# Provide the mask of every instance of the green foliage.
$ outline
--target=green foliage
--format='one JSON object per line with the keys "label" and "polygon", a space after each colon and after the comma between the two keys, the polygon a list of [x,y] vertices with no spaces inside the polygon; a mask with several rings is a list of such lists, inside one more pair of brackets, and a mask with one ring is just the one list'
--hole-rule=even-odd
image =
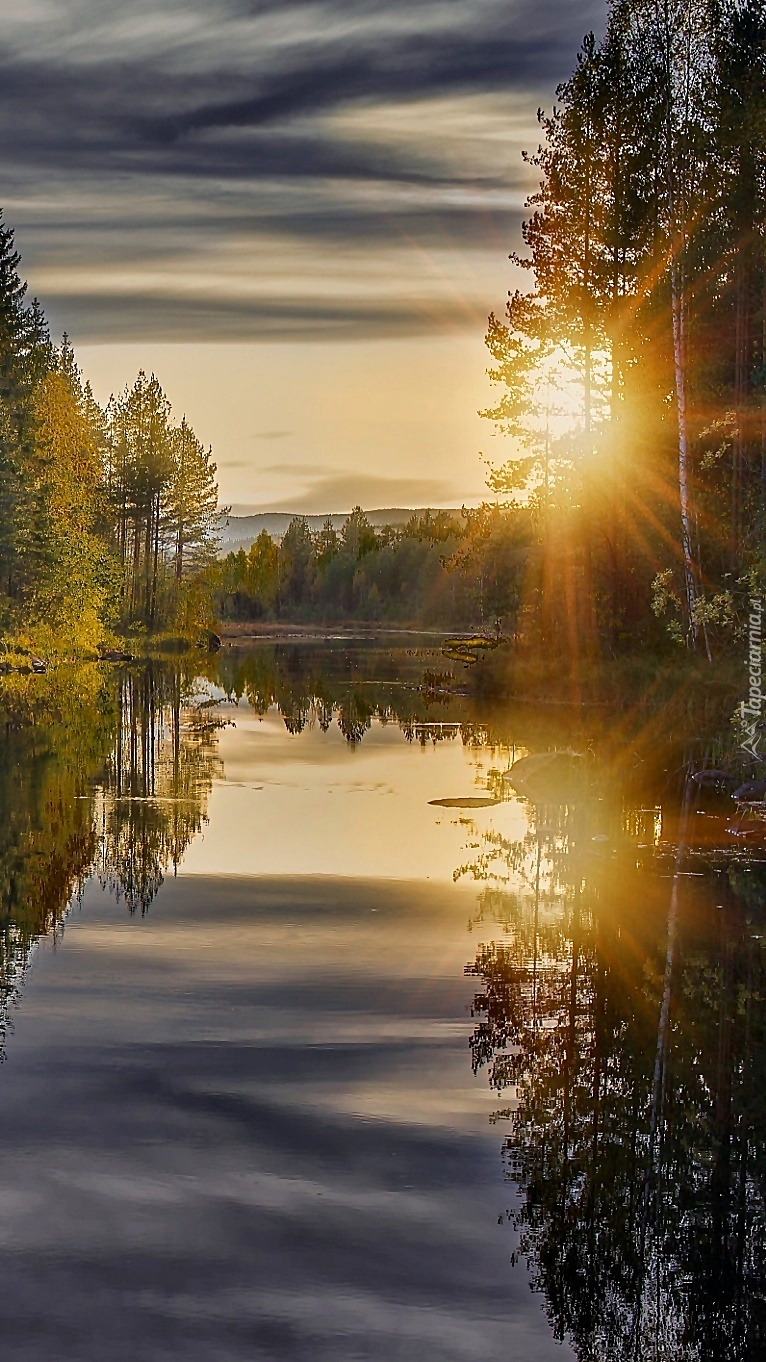
{"label": "green foliage", "polygon": [[211,451],[204,448],[184,417],[177,428],[172,425],[170,404],[156,377],[140,371],[133,385],[110,403],[107,413],[106,521],[109,541],[122,567],[122,620],[125,626],[140,620],[151,630],[170,624],[185,628],[206,623],[210,606],[203,584],[215,554],[214,524],[217,511],[217,488]]}
{"label": "green foliage", "polygon": [[172,425],[170,405],[156,377],[139,373],[137,380],[102,411],[83,379],[67,336],[57,351],[52,345],[38,300],[27,305],[12,233],[0,220],[0,631],[6,634],[22,629],[34,637],[37,651],[76,653],[91,650],[112,628],[127,628],[139,621],[151,630],[171,626],[192,634],[211,619],[208,571],[215,557],[217,502],[214,462],[184,419],[178,427]]}
{"label": "green foliage", "polygon": [[533,647],[544,638],[581,655],[614,652],[652,635],[652,610],[666,619],[673,637],[712,656],[731,647],[737,635],[738,597],[731,584],[755,569],[763,585],[762,547],[766,528],[766,362],[766,7],[761,0],[722,0],[705,7],[682,0],[612,0],[603,41],[586,35],[571,77],[559,87],[554,112],[539,115],[543,143],[527,160],[541,175],[523,231],[527,254],[514,259],[531,273],[531,290],[511,294],[503,321],[491,314],[486,339],[492,362],[488,375],[501,394],[484,414],[512,445],[511,457],[490,474],[491,489],[534,515],[536,535],[531,537],[523,624]]}
{"label": "green foliage", "polygon": [[20,258],[15,249],[13,231],[5,226],[0,213],[0,627],[7,627],[29,598],[40,572],[44,571],[50,557],[47,544],[48,508],[44,485],[45,455],[36,443],[35,390],[53,364],[50,341],[38,303],[25,304],[26,287],[18,273]]}
{"label": "green foliage", "polygon": [[413,517],[401,530],[388,526],[376,531],[358,506],[338,534],[329,523],[313,536],[302,518],[295,519],[278,545],[263,531],[247,554],[243,549],[226,556],[212,574],[217,608],[224,618],[239,619],[348,620],[448,627],[469,627],[504,616],[513,624],[518,603],[523,555],[519,544],[519,522],[498,509],[464,513],[460,520],[445,511],[429,512]]}

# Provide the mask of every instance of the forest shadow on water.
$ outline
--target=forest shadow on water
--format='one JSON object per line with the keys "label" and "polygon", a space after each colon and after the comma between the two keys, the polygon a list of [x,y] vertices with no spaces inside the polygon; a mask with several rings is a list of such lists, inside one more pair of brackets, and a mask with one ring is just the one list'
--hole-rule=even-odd
{"label": "forest shadow on water", "polygon": [[[345,1122],[332,1135],[327,1096],[312,1088],[289,1138],[276,1078],[264,1076],[271,1111],[242,1126],[264,1176],[276,1177],[277,1144],[296,1142],[295,1155],[308,1178],[321,1145],[349,1199],[368,1159],[377,1179],[384,1153],[371,1150],[372,1130],[387,1120],[387,1149],[409,1160],[403,1193],[413,1208],[403,1231],[367,1184],[348,1228],[338,1220],[321,1230],[334,1244],[318,1277],[326,1243],[305,1206],[293,1209],[290,1234],[270,1221],[261,1231],[283,1278],[306,1279],[302,1309],[323,1319],[309,1328],[291,1305],[290,1328],[261,1303],[247,1332],[222,1324],[220,1300],[209,1318],[225,1331],[221,1357],[561,1356],[556,1340],[581,1361],[715,1359],[750,1362],[766,1347],[766,825],[759,807],[690,776],[704,755],[676,709],[608,712],[527,706],[489,706],[443,675],[432,642],[380,646],[369,639],[274,644],[225,651],[216,659],[63,669],[47,676],[5,678],[1,695],[4,740],[0,760],[2,1046],[12,1058],[28,1001],[21,996],[39,942],[67,942],[70,922],[85,934],[89,910],[106,931],[116,912],[154,923],[155,984],[176,1010],[204,997],[205,1027],[211,1015],[229,1009],[228,1039],[215,1060],[229,1088],[218,1093],[216,1113],[234,1121],[246,1075],[235,1071],[249,1008],[302,1094],[307,1051],[316,1056],[310,1084],[325,1083]],[[230,795],[285,802],[298,824],[303,815],[285,774],[300,759],[315,771],[311,797],[342,768],[354,774],[335,819],[338,855],[353,863],[355,880],[312,881],[310,856],[296,880],[238,872],[223,890],[219,848]],[[387,832],[422,842],[422,896],[407,898],[408,861],[392,846],[390,882],[371,869],[367,889],[359,877],[366,847],[343,850],[352,798]],[[465,1113],[454,1118],[462,1143],[421,1145],[441,1161],[441,1182],[398,1143],[410,1120],[424,1143],[429,1101],[466,1105],[485,1129],[472,1145]],[[369,1272],[388,1305],[440,1319],[439,1328],[409,1322],[395,1338],[382,1303],[352,1329],[348,1308],[341,1324],[318,1298],[370,1290]],[[146,1357],[213,1355],[198,1316],[203,1306],[187,1312],[176,1344],[138,1312],[139,1349]],[[198,1120],[211,1058],[203,1043],[174,1050],[173,1084],[189,1065],[184,1121]],[[361,1076],[359,1034],[375,1022],[397,1048],[396,1066]],[[66,1003],[82,1035],[96,997],[89,992],[83,946],[70,954],[83,995]],[[426,1190],[463,1218],[426,1245]],[[480,1166],[495,1218],[470,1219],[471,1159]],[[444,1015],[425,1001],[438,988],[430,974],[444,939]],[[74,1333],[69,1343],[14,1356],[91,1357]],[[255,1254],[255,1229],[232,1225],[232,1243],[245,1263]],[[431,1279],[412,1271],[405,1288],[403,1244],[429,1258]],[[93,1355],[123,1355],[100,1314]],[[454,1078],[436,1047],[445,1025],[461,1060]],[[29,977],[30,1031],[38,986],[50,989],[51,970]],[[256,742],[259,763],[238,780],[248,741]],[[239,979],[237,955],[260,961],[249,980]],[[166,1150],[184,1149],[184,1125],[165,1135]],[[195,940],[202,933],[206,974],[196,975]],[[143,1279],[123,1290],[134,1314]],[[401,802],[416,781],[417,818]],[[24,1268],[32,1283],[47,1280],[38,1262]],[[424,768],[421,760],[440,753],[450,761]],[[266,767],[269,735],[283,735]],[[432,847],[443,846],[441,877]]]}

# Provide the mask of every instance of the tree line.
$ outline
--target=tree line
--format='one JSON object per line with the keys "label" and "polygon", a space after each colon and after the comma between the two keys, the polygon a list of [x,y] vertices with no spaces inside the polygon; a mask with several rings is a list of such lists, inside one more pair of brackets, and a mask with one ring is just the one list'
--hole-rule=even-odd
{"label": "tree line", "polygon": [[176,425],[157,379],[144,375],[101,410],[67,346],[53,347],[39,303],[27,303],[11,230],[0,226],[0,631],[51,618],[90,639],[110,624],[186,628],[205,615],[211,592],[224,616],[390,620],[460,627],[498,620],[523,653],[592,656],[665,646],[665,633],[712,660],[742,631],[750,597],[763,587],[766,516],[766,0],[610,0],[604,37],[587,36],[550,112],[540,112],[541,145],[526,158],[540,178],[523,227],[524,249],[512,257],[529,274],[529,286],[510,293],[504,316],[490,315],[486,339],[496,396],[483,414],[511,448],[489,472],[490,501],[458,522],[418,524],[375,532],[357,508],[339,536],[329,523],[317,536],[298,517],[279,545],[263,534],[250,551],[214,563],[215,465],[185,420]]}
{"label": "tree line", "polygon": [[215,527],[218,496],[212,452],[204,447],[184,418],[177,425],[158,379],[143,372],[102,409],[81,373],[67,337],[56,347],[37,299],[28,304],[13,232],[0,217],[0,636],[31,632],[38,642],[64,636],[70,643],[93,648],[109,630],[132,628],[193,630],[207,620],[210,588],[206,575],[216,553]]}
{"label": "tree line", "polygon": [[403,527],[385,526],[376,531],[360,507],[354,508],[338,532],[329,519],[321,530],[312,533],[304,517],[294,517],[280,543],[263,530],[250,549],[229,553],[214,572],[216,607],[222,616],[235,619],[361,620],[455,627],[481,622],[492,626],[513,614],[514,597],[520,586],[519,566],[523,565],[525,528],[490,506],[456,515],[443,511],[414,514]]}
{"label": "tree line", "polygon": [[489,462],[490,501],[435,539],[417,525],[376,534],[357,512],[339,538],[329,526],[315,537],[296,519],[280,546],[263,536],[248,554],[229,555],[217,584],[223,613],[264,616],[385,618],[463,627],[499,619],[521,654],[599,658],[638,648],[662,653],[672,639],[713,660],[743,632],[750,597],[763,587],[766,516],[766,0],[610,0],[604,37],[587,35],[551,112],[539,111],[541,145],[525,158],[540,178],[523,225],[524,248],[510,257],[529,274],[529,284],[510,293],[504,317],[490,314],[486,338],[495,397],[483,413],[511,454]]}
{"label": "tree line", "polygon": [[711,657],[737,627],[746,599],[763,579],[766,494],[766,10],[762,0],[610,0],[604,38],[585,37],[570,79],[559,87],[553,112],[540,111],[541,145],[527,160],[541,177],[522,230],[526,250],[511,257],[530,274],[530,287],[510,293],[505,317],[490,315],[487,340],[498,397],[484,414],[513,444],[513,454],[492,471],[489,484],[515,515],[530,522],[530,551],[521,605],[527,633],[584,651],[618,647],[652,633],[652,612],[663,617],[677,639]]}

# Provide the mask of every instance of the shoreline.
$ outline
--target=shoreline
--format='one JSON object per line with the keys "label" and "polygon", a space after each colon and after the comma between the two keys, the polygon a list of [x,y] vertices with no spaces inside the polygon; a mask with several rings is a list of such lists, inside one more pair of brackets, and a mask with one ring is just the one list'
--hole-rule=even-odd
{"label": "shoreline", "polygon": [[386,636],[402,636],[443,640],[454,636],[452,631],[404,626],[385,625],[378,622],[363,621],[334,624],[309,624],[282,622],[255,623],[251,621],[228,621],[219,625],[217,632],[223,644],[280,640],[285,639],[309,641],[329,641],[343,638],[352,639]]}

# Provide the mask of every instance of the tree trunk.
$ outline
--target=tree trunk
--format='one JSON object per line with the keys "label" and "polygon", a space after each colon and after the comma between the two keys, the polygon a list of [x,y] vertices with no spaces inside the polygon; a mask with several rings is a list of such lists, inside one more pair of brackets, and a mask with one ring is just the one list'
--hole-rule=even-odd
{"label": "tree trunk", "polygon": [[694,561],[688,471],[689,462],[685,349],[685,312],[680,279],[680,268],[676,259],[674,246],[674,258],[671,265],[672,325],[678,440],[678,478],[685,585],[690,637],[695,648],[698,640],[698,629],[695,619],[695,609],[697,598],[697,587]]}
{"label": "tree trunk", "polygon": [[186,474],[185,458],[186,448],[186,427],[184,419],[181,428],[181,450],[180,467],[178,471],[178,483],[180,491],[177,512],[178,517],[177,524],[175,575],[177,586],[180,586],[183,573],[183,558],[185,545],[184,538],[185,534],[186,506],[185,490]]}
{"label": "tree trunk", "polygon": [[596,636],[596,620],[593,590],[592,541],[588,522],[591,509],[593,443],[593,330],[592,307],[592,237],[593,233],[592,138],[593,134],[591,108],[589,103],[585,137],[584,232],[583,247],[583,303],[584,421],[585,450],[584,471],[584,504],[583,585],[584,637],[587,653],[593,653]]}
{"label": "tree trunk", "polygon": [[748,313],[748,299],[749,273],[744,255],[746,247],[740,242],[737,261],[735,344],[735,433],[732,464],[730,548],[732,570],[736,570],[742,545],[743,497],[746,440],[749,336]]}
{"label": "tree trunk", "polygon": [[766,271],[765,269],[762,285],[761,363],[762,371],[760,452],[761,456],[760,481],[760,495],[762,516],[766,517]]}
{"label": "tree trunk", "polygon": [[140,552],[142,531],[140,512],[137,508],[134,517],[133,556],[131,591],[131,607],[134,613],[137,613],[139,600],[140,566]]}
{"label": "tree trunk", "polygon": [[156,501],[154,513],[154,533],[151,594],[150,625],[154,627],[156,616],[156,608],[158,573],[159,550],[160,516],[161,507],[160,502],[161,494],[158,490],[156,497]]}
{"label": "tree trunk", "polygon": [[147,498],[146,523],[144,550],[144,591],[145,595],[144,604],[146,623],[150,622],[151,604],[151,569],[152,557],[154,497],[150,492]]}

